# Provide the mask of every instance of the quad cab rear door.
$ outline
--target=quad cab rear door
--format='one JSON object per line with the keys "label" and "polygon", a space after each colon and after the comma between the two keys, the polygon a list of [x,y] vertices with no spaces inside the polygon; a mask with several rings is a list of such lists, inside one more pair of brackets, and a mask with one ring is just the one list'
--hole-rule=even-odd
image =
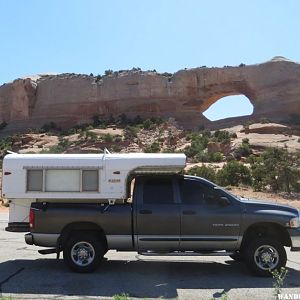
{"label": "quad cab rear door", "polygon": [[179,249],[180,229],[180,206],[176,199],[175,181],[174,176],[156,176],[142,176],[136,178],[134,197],[135,221],[134,226],[136,245],[139,251],[151,250],[156,251],[158,250],[166,252]]}

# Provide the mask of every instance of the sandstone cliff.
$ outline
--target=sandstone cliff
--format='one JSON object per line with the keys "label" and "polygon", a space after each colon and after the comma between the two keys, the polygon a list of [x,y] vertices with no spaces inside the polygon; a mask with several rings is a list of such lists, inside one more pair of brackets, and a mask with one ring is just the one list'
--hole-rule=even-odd
{"label": "sandstone cliff", "polygon": [[[155,116],[164,118],[173,117],[184,127],[191,128],[203,125],[210,127],[223,123],[233,124],[250,119],[257,120],[264,117],[274,121],[286,120],[292,114],[300,114],[300,64],[288,60],[281,57],[276,57],[270,61],[260,64],[246,66],[217,68],[208,68],[204,67],[177,71],[173,74],[159,74],[155,72],[144,72],[139,70],[115,72],[101,78],[92,76],[72,74],[48,75],[43,75],[32,78],[18,79],[0,87],[0,121],[8,124],[2,132],[10,132],[30,128],[37,128],[52,121],[64,128],[72,126],[79,123],[90,122],[93,116],[98,115],[108,118],[110,115],[117,116],[123,113],[130,117],[138,115],[144,118]],[[249,117],[230,118],[224,121],[212,122],[202,115],[205,110],[219,99],[225,96],[242,94],[248,97],[254,107],[254,113]]]}

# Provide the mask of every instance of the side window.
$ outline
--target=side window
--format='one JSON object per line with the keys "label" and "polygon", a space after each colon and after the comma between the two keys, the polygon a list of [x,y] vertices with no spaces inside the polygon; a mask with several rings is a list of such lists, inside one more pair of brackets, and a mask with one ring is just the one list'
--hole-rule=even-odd
{"label": "side window", "polygon": [[223,203],[221,198],[222,196],[222,195],[221,191],[212,187],[204,187],[206,188],[204,198],[204,204],[208,209],[211,208],[221,208],[228,205],[224,205],[224,201]]}
{"label": "side window", "polygon": [[98,170],[83,170],[82,173],[82,191],[98,191]]}
{"label": "side window", "polygon": [[195,180],[188,179],[184,179],[179,182],[179,187],[181,200],[183,204],[197,204],[201,205],[203,202],[205,189],[201,183]]}
{"label": "side window", "polygon": [[172,179],[160,178],[156,178],[154,179],[148,179],[144,181],[143,190],[143,203],[146,204],[170,204],[174,202],[173,189]]}
{"label": "side window", "polygon": [[79,192],[80,190],[80,170],[64,170],[61,169],[57,170],[46,170],[45,189],[46,192]]}
{"label": "side window", "polygon": [[43,189],[43,171],[41,170],[28,170],[27,173],[27,191],[42,191]]}

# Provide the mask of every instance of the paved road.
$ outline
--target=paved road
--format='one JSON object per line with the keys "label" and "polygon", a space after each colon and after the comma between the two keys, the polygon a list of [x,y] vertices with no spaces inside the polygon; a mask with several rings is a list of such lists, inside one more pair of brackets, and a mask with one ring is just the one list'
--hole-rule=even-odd
{"label": "paved road", "polygon": [[[119,253],[111,251],[106,255],[107,259],[94,274],[78,274],[70,272],[65,266],[63,260],[56,261],[53,255],[42,256],[37,253],[37,247],[26,245],[22,234],[5,232],[4,228],[7,222],[8,214],[0,214],[0,296],[9,296],[13,298],[30,299],[97,299],[101,298],[108,299],[114,295],[125,293],[134,298],[154,298],[205,299],[218,298],[225,291],[231,299],[272,299],[272,278],[260,278],[251,276],[243,264],[235,262],[229,258],[223,257],[154,258],[144,257],[129,252]],[[295,253],[288,252],[288,268],[289,272],[285,286],[284,293],[295,293],[300,294],[300,253]]]}

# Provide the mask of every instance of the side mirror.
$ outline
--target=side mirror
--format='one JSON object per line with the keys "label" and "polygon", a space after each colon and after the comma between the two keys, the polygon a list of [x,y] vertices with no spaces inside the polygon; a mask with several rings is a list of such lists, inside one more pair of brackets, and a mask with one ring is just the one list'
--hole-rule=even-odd
{"label": "side mirror", "polygon": [[223,196],[219,198],[219,201],[220,205],[224,207],[230,205],[231,202],[230,201],[227,197]]}

